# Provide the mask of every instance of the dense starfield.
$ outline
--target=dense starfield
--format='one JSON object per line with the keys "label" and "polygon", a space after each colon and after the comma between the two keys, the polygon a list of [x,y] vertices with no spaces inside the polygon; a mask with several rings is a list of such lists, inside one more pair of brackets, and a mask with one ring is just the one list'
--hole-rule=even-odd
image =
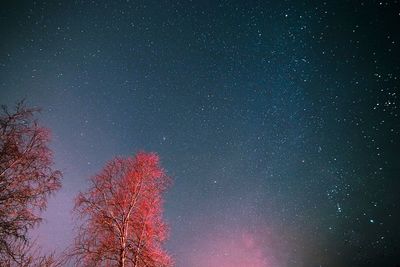
{"label": "dense starfield", "polygon": [[399,86],[400,82],[400,1],[206,1],[40,1],[3,1],[0,10],[0,103],[11,106],[24,97],[29,105],[42,107],[40,122],[51,130],[56,165],[64,172],[63,189],[51,199],[45,215],[46,220],[35,233],[44,251],[61,251],[72,242],[74,220],[71,214],[74,197],[88,186],[88,178],[97,173],[107,161],[118,155],[132,155],[141,150],[157,152],[174,183],[166,196],[164,215],[171,229],[167,249],[174,256],[177,267],[198,267],[399,266],[400,241],[400,160]]}

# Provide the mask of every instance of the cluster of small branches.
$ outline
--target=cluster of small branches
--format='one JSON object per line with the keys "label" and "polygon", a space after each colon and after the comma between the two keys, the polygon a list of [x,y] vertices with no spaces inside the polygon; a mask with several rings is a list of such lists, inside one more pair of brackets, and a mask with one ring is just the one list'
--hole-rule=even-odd
{"label": "cluster of small branches", "polygon": [[38,124],[34,117],[39,110],[34,108],[27,108],[21,101],[14,112],[10,112],[4,105],[0,114],[0,266],[10,266],[12,262],[17,262],[23,259],[22,250],[29,247],[28,231],[39,224],[41,220],[40,214],[46,207],[48,197],[60,188],[61,173],[53,168],[52,153],[48,146],[50,136],[49,131]]}
{"label": "cluster of small branches", "polygon": [[40,248],[35,241],[31,242],[17,242],[13,244],[13,258],[6,255],[1,255],[0,260],[1,266],[14,267],[60,267],[65,266],[66,260],[65,258],[58,256],[54,253],[46,254],[42,253]]}

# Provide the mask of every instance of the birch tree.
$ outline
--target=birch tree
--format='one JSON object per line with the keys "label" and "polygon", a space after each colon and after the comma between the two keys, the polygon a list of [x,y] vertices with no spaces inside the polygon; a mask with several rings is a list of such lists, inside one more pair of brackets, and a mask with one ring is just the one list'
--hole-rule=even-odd
{"label": "birch tree", "polygon": [[156,154],[141,152],[134,157],[122,158],[116,158],[109,162],[100,173],[91,178],[90,187],[86,192],[80,193],[76,199],[75,211],[83,222],[78,229],[78,234],[75,239],[71,254],[77,266],[113,266],[124,267],[128,266],[139,267],[163,267],[172,266],[172,259],[162,247],[167,237],[167,227],[162,217],[163,195],[169,184],[170,180],[160,166],[159,158]]}

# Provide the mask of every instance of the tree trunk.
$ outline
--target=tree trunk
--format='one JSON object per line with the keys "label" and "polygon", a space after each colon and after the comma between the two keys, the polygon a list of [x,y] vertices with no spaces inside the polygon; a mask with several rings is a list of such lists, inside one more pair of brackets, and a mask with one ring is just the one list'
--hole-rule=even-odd
{"label": "tree trunk", "polygon": [[124,249],[121,249],[120,251],[119,266],[120,267],[125,267],[125,256]]}

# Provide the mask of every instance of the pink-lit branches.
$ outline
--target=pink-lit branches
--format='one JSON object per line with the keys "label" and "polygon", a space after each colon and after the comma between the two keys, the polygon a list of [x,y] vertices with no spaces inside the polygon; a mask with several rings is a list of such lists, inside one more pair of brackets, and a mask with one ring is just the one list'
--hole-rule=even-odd
{"label": "pink-lit branches", "polygon": [[84,222],[79,229],[71,254],[75,259],[78,266],[126,266],[143,267],[147,266],[156,267],[172,266],[172,261],[168,254],[161,247],[167,236],[167,227],[162,218],[162,206],[163,202],[162,195],[170,181],[160,166],[158,156],[153,153],[140,153],[132,158],[116,158],[108,163],[99,174],[91,178],[91,187],[87,192],[79,194],[76,200],[75,210]]}
{"label": "pink-lit branches", "polygon": [[0,265],[5,262],[16,261],[23,256],[20,248],[26,246],[28,241],[27,232],[41,221],[40,212],[46,207],[48,196],[58,190],[60,187],[61,172],[53,169],[52,153],[48,146],[50,134],[48,130],[42,127],[34,120],[34,116],[38,109],[31,108],[27,108],[22,101],[17,106],[15,112],[9,112],[7,108],[3,105],[0,117]]}

